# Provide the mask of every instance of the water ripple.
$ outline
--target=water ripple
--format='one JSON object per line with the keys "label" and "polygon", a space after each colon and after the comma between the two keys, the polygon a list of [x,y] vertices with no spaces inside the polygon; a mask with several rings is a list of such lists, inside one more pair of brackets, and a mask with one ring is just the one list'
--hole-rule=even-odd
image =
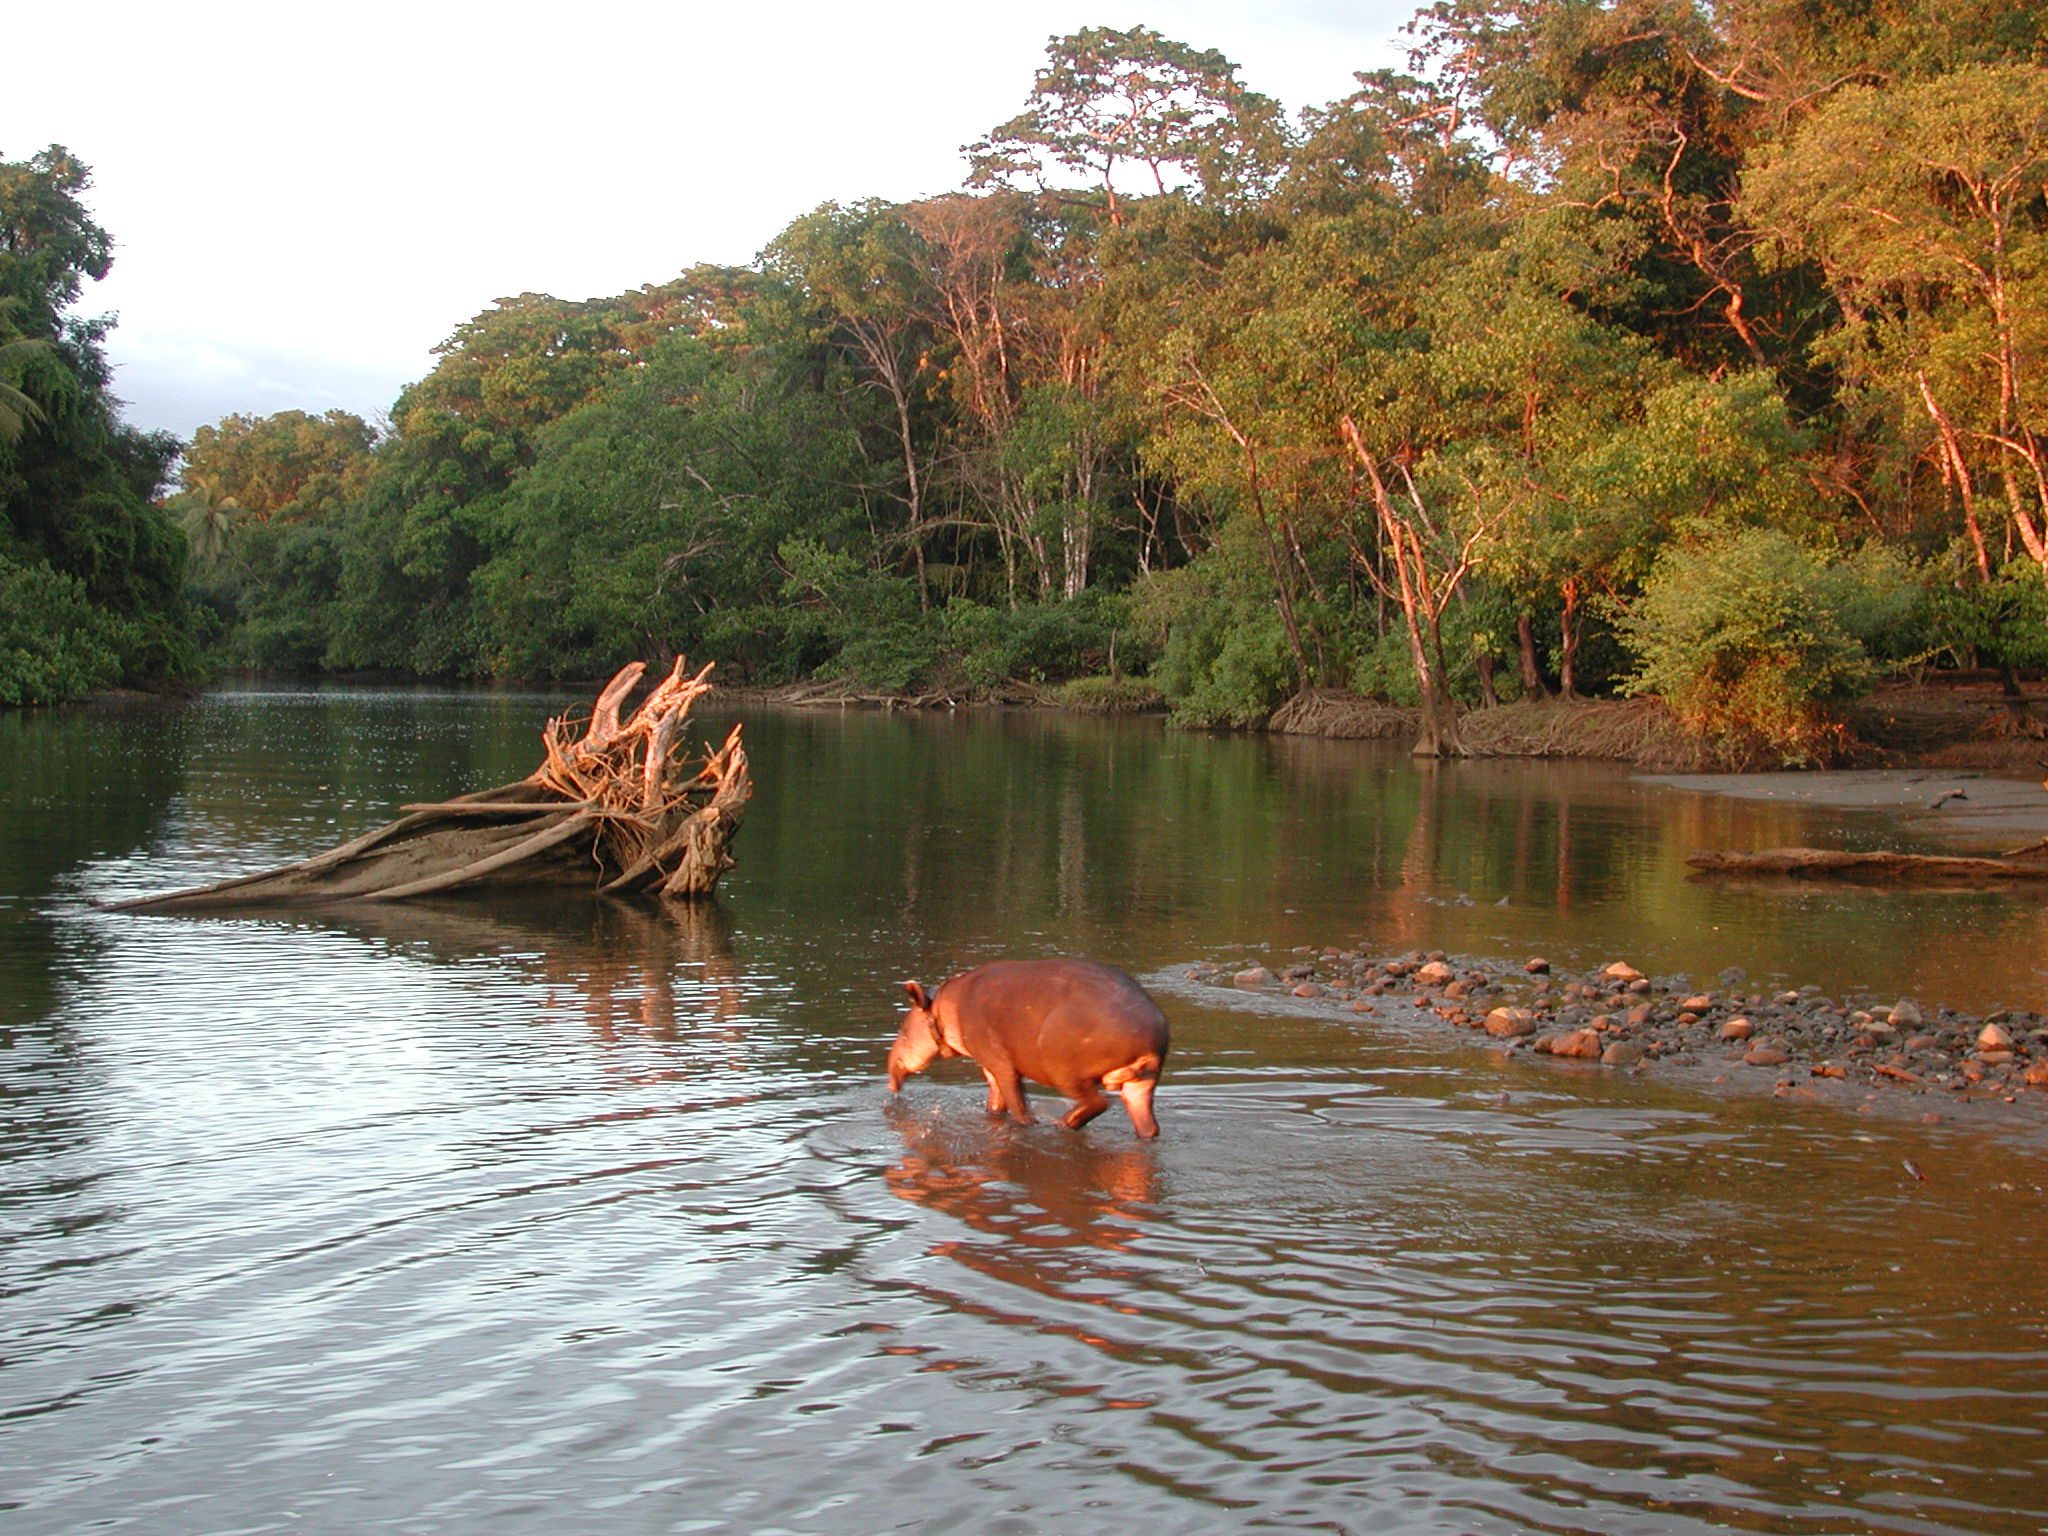
{"label": "water ripple", "polygon": [[[878,1081],[896,956],[877,953],[874,913],[843,920],[762,886],[744,924],[538,904],[279,921],[124,920],[86,907],[85,889],[144,887],[248,845],[190,807],[219,789],[202,774],[159,848],[37,899],[70,960],[0,1058],[0,1504],[9,1536],[309,1531],[993,1532],[1097,1529],[1494,1533],[2038,1532],[2048,1518],[2041,1158],[1962,1132],[1710,1102],[1670,1087],[1480,1061],[1463,1043],[1172,997],[1177,1048],[1160,1099],[1164,1139],[1140,1144],[1115,1110],[1082,1135],[988,1120],[971,1074],[938,1070],[891,1100]],[[311,829],[273,805],[264,846],[299,852]],[[312,766],[276,791],[280,806],[328,781]],[[408,736],[363,745],[404,759]]]}

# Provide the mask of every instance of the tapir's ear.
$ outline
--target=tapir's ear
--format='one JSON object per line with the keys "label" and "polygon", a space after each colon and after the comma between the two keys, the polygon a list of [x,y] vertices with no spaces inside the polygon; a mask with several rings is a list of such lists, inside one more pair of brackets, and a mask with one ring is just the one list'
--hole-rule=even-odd
{"label": "tapir's ear", "polygon": [[915,980],[905,980],[901,984],[916,1009],[928,1010],[931,1002],[921,984]]}

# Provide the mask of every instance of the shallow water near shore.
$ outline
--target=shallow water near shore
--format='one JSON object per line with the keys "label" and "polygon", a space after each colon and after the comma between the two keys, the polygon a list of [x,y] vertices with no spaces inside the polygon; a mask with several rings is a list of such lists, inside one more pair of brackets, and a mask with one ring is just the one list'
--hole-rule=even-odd
{"label": "shallow water near shore", "polygon": [[[1314,1014],[1185,983],[1183,966],[1328,944],[1640,967],[1990,1010],[2048,1001],[2048,922],[2038,898],[1707,886],[1684,872],[1692,847],[1938,847],[1942,829],[1870,812],[1699,795],[1597,765],[1486,763],[1428,769],[1362,744],[1165,735],[1154,723],[758,711],[744,716],[760,790],[718,902],[676,914],[545,893],[379,911],[192,919],[122,917],[91,905],[310,853],[388,818],[394,806],[519,776],[558,697],[457,692],[244,690],[165,705],[0,718],[0,1490],[9,1536],[78,1531],[1057,1531],[1135,1520],[1146,1530],[2036,1532],[2048,1525],[2048,1156],[1961,1105],[1930,1126],[1491,1056],[1460,1036]],[[989,1123],[967,1074],[937,1070],[891,1101],[879,1077],[901,976],[938,977],[997,954],[1063,952],[1120,962],[1156,986],[1176,1028],[1154,1145],[1112,1111],[1083,1134]]]}

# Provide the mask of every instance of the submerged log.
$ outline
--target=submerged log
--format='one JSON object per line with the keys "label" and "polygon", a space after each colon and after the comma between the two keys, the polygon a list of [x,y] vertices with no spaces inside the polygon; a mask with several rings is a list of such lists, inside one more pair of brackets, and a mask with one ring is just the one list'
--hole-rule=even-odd
{"label": "submerged log", "polygon": [[1874,884],[1983,884],[2013,882],[2048,882],[2048,862],[2027,862],[2020,859],[1906,854],[1891,852],[1849,852],[1803,848],[1782,848],[1749,853],[1703,852],[1688,856],[1687,864],[1707,874],[1765,875]]}
{"label": "submerged log", "polygon": [[399,819],[316,856],[198,888],[119,903],[116,911],[167,912],[294,903],[392,901],[487,884],[573,881],[608,894],[654,891],[671,898],[707,896],[733,862],[728,849],[753,788],[737,724],[720,747],[694,755],[677,749],[684,723],[696,701],[710,691],[711,663],[689,675],[680,655],[670,673],[623,722],[620,709],[645,670],[638,661],[623,669],[600,694],[587,720],[569,714],[549,721],[542,732],[543,762],[523,780],[443,801],[402,806]]}

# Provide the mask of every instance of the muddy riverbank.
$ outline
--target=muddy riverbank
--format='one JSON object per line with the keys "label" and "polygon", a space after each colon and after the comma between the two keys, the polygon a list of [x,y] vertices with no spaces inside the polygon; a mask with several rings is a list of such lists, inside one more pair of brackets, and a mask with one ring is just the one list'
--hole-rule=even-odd
{"label": "muddy riverbank", "polygon": [[[2034,686],[2016,705],[1995,683],[1959,680],[1919,684],[1891,683],[1848,705],[1842,715],[1842,749],[1836,767],[1911,767],[2020,773],[2048,766],[2048,692]],[[1657,698],[1522,701],[1463,712],[1458,723],[1464,746],[1472,757],[1580,757],[1624,762],[1649,771],[1681,773],[1774,766],[1753,761],[1754,748],[1712,744],[1689,732]],[[1264,728],[1274,733],[1365,740],[1411,741],[1419,729],[1419,712],[1335,690],[1309,690],[1290,700],[1272,715]],[[1811,771],[1813,764],[1792,764],[1791,772]]]}
{"label": "muddy riverbank", "polygon": [[[2021,773],[2048,766],[2048,692],[2037,685],[2015,705],[1996,684],[1963,678],[1921,684],[1891,683],[1846,706],[1839,767],[1912,767]],[[1647,771],[1681,773],[1773,766],[1753,762],[1754,750],[1718,746],[1693,735],[1655,698],[1520,701],[1462,712],[1459,724],[1464,748],[1474,758],[1580,758],[1624,762]],[[1077,714],[1165,714],[1167,705],[1157,689],[1141,679],[1092,678],[1054,688],[1013,681],[995,690],[901,693],[871,690],[842,680],[813,680],[787,685],[729,687],[732,698],[808,708],[1045,710]],[[1283,704],[1254,729],[1274,735],[1407,743],[1417,737],[1419,711],[1336,689],[1305,689]],[[1809,771],[1813,765],[1793,764],[1790,771]]]}

